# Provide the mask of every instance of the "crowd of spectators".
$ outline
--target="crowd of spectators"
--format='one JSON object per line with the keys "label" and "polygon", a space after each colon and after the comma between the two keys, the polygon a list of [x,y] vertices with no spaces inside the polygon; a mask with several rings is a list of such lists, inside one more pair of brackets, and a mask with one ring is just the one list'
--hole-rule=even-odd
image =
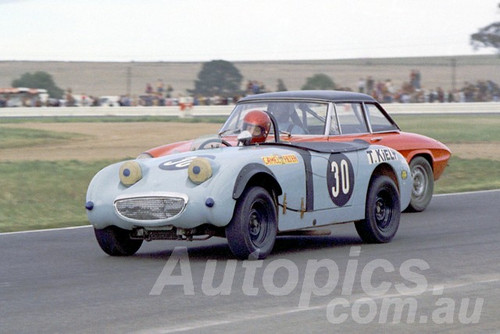
{"label": "crowd of spectators", "polygon": [[421,73],[417,70],[411,70],[409,81],[405,82],[399,87],[395,87],[390,79],[376,81],[370,76],[365,79],[360,78],[358,82],[358,92],[369,94],[382,103],[391,103],[395,102],[402,103],[433,103],[437,102],[441,103],[448,102],[485,102],[492,101],[496,102],[500,101],[500,86],[491,80],[479,80],[475,83],[465,82],[461,88],[448,90],[446,92],[442,87],[437,87],[433,89],[424,88],[421,84]]}
{"label": "crowd of spectators", "polygon": [[[0,107],[20,106],[29,107],[52,106],[179,106],[183,109],[198,105],[225,105],[234,103],[244,95],[257,94],[269,91],[262,82],[251,80],[247,81],[242,95],[228,97],[220,96],[191,96],[181,95],[173,96],[174,88],[170,85],[165,85],[160,78],[154,87],[149,83],[147,83],[143,94],[132,97],[128,95],[95,97],[84,94],[73,94],[71,88],[67,90],[63,99],[48,98],[43,101],[40,96],[27,94],[20,96],[10,96],[6,94],[0,94]],[[382,103],[426,103],[477,102],[500,101],[500,86],[491,80],[480,80],[475,83],[465,82],[461,88],[446,91],[440,87],[429,89],[422,86],[422,76],[419,70],[411,70],[408,81],[402,83],[401,87],[396,87],[391,79],[377,80],[370,76],[358,79],[357,88],[358,92],[369,94]],[[344,87],[337,90],[353,90],[348,87]]]}

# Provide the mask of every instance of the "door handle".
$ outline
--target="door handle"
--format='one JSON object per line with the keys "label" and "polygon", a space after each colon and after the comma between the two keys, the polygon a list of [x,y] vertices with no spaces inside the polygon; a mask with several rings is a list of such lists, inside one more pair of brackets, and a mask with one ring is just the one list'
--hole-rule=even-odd
{"label": "door handle", "polygon": [[382,137],[374,137],[369,140],[372,142],[378,142],[382,140]]}

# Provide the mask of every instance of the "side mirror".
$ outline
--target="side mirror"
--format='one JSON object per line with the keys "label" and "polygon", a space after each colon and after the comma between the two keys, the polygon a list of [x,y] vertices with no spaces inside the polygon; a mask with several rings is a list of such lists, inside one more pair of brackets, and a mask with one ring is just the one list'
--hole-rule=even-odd
{"label": "side mirror", "polygon": [[249,146],[251,142],[252,138],[252,136],[250,132],[246,130],[244,131],[242,131],[237,137],[238,142],[238,146]]}

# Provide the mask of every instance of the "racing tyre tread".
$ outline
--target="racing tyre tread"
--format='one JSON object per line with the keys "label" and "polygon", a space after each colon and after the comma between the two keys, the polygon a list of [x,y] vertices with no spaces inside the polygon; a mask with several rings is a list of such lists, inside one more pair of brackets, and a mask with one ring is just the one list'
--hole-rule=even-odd
{"label": "racing tyre tread", "polygon": [[138,251],[142,244],[143,240],[136,240],[130,238],[130,232],[127,230],[119,228],[115,226],[110,226],[103,229],[94,229],[95,235],[98,243],[102,250],[109,255],[114,256],[129,256],[134,254]]}
{"label": "racing tyre tread", "polygon": [[235,256],[240,259],[249,259],[254,260],[259,259],[263,259],[269,255],[273,249],[277,233],[277,211],[272,197],[263,187],[255,186],[246,189],[238,200],[235,209],[232,220],[226,227],[226,235],[230,249]]}
{"label": "racing tyre tread", "polygon": [[432,198],[434,187],[434,177],[432,168],[429,162],[423,157],[419,156],[412,159],[409,165],[412,177],[414,180],[410,204],[405,210],[407,212],[420,212],[425,210]]}
{"label": "racing tyre tread", "polygon": [[386,243],[392,240],[396,233],[399,226],[401,212],[399,194],[396,186],[394,182],[390,177],[381,175],[373,178],[370,183],[367,196],[365,211],[365,219],[355,223],[355,227],[359,235],[365,243]]}

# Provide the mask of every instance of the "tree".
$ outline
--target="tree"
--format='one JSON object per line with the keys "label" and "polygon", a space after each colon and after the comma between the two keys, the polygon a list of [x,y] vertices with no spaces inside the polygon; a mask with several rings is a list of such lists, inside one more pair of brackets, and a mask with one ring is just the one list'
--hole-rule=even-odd
{"label": "tree", "polygon": [[471,35],[471,43],[475,50],[481,47],[491,47],[496,48],[500,54],[500,22],[495,22],[485,27],[480,29],[477,33]]}
{"label": "tree", "polygon": [[202,69],[198,74],[198,80],[195,81],[195,86],[194,90],[190,90],[190,93],[195,94],[199,94],[209,96],[219,95],[222,96],[230,96],[238,94],[241,92],[241,85],[243,77],[235,66],[230,62],[222,60],[214,60],[209,62],[204,63]]}
{"label": "tree", "polygon": [[307,78],[306,84],[302,86],[302,90],[322,90],[335,89],[335,86],[336,87],[334,82],[328,75],[324,74],[316,74],[311,77]]}
{"label": "tree", "polygon": [[[481,47],[491,47],[496,48],[498,53],[500,54],[500,22],[496,22],[478,30],[480,31],[471,35],[471,43],[474,49],[477,49]],[[500,2],[497,6],[500,7]]]}
{"label": "tree", "polygon": [[31,88],[46,89],[49,96],[53,97],[58,99],[63,97],[64,91],[55,84],[51,75],[42,71],[38,71],[32,74],[30,73],[25,73],[18,79],[13,80],[11,84],[13,88],[14,87],[22,87]]}

